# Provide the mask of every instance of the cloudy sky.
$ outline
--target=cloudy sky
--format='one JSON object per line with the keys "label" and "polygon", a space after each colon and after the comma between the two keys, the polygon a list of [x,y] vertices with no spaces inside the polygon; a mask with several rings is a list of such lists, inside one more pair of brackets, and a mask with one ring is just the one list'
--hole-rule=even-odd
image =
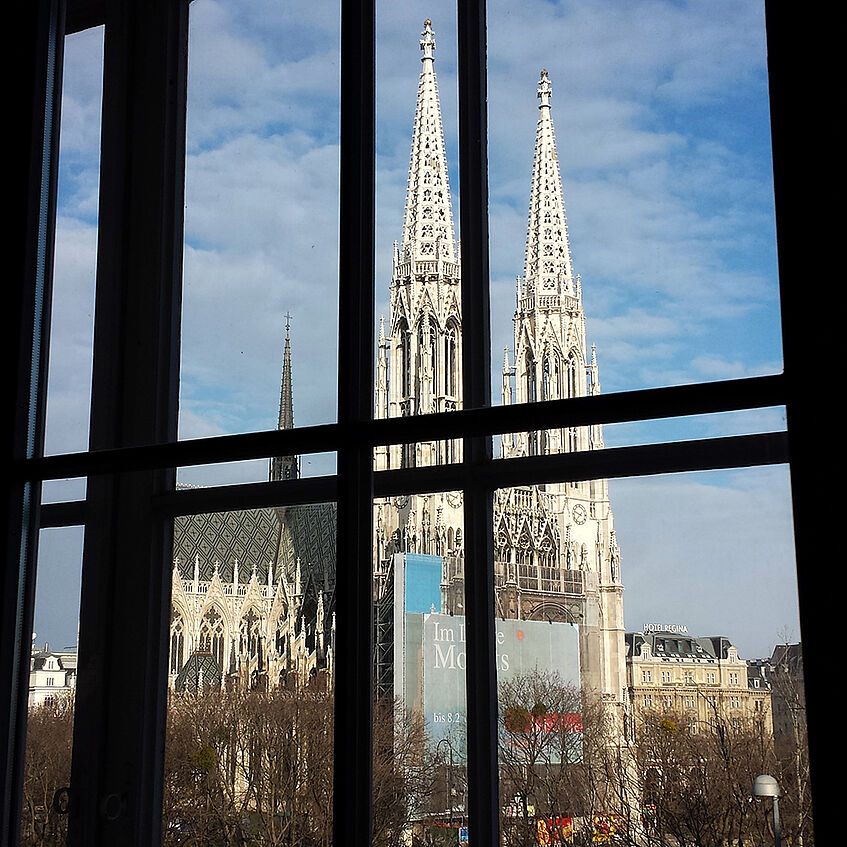
{"label": "cloudy sky", "polygon": [[[603,390],[612,391],[780,372],[781,358],[762,8],[756,2],[660,0],[545,2],[490,2],[488,8],[493,387],[498,399],[503,346],[511,347],[515,276],[522,271],[540,69],[548,69],[575,270],[582,276],[589,340],[597,345]],[[276,421],[285,314],[291,313],[297,424],[335,421],[337,307],[339,20],[335,3],[194,0],[191,21],[180,436],[185,438],[272,428]],[[737,641],[744,656],[765,654],[786,627],[798,638],[787,471],[773,468],[612,482],[612,497],[622,549],[628,629],[658,621],[688,624],[697,634],[724,634]],[[55,311],[48,409],[48,451],[61,452],[86,448],[97,209],[97,166],[102,34],[97,30],[69,38],[66,56]],[[377,315],[386,314],[392,240],[400,238],[423,20],[431,17],[437,40],[436,61],[457,222],[456,20],[450,2],[381,4],[378,10]],[[46,537],[36,630],[57,642],[74,640],[76,610],[66,611],[79,569],[79,551],[59,530]],[[606,428],[608,445],[777,429],[785,426],[780,409]],[[209,483],[265,478],[266,462],[185,472],[183,481]],[[331,471],[332,457],[306,457],[305,473]],[[49,497],[78,496],[70,485],[51,487]]]}

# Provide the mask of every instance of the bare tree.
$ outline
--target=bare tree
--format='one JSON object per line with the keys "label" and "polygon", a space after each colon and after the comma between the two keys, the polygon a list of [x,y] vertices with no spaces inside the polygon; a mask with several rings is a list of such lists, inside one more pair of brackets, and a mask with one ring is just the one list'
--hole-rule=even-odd
{"label": "bare tree", "polygon": [[72,695],[61,695],[32,710],[28,713],[22,810],[21,839],[22,847],[43,847],[65,844],[67,832],[67,817],[53,804],[56,792],[69,784],[70,776],[74,705]]}
{"label": "bare tree", "polygon": [[562,680],[559,673],[537,669],[500,683],[499,756],[503,838],[506,845],[534,844],[540,821],[584,815],[594,804],[584,755],[583,708],[580,689]]}

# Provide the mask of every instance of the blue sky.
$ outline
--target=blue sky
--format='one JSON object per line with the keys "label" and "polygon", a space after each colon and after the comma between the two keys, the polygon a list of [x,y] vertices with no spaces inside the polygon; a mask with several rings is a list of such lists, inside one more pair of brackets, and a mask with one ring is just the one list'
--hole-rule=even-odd
{"label": "blue sky", "polygon": [[[553,86],[553,111],[575,269],[582,277],[589,341],[597,344],[602,389],[611,391],[780,372],[781,358],[762,7],[737,0],[597,2],[498,1],[488,5],[493,395],[498,399],[503,346],[511,347],[515,276],[522,271],[540,69],[548,69]],[[194,1],[191,11],[184,308],[180,431],[182,438],[265,429],[275,426],[285,312],[292,314],[296,422],[302,425],[335,420],[337,308],[339,19],[334,4]],[[698,623],[698,632],[735,637],[746,656],[768,652],[784,626],[797,633],[786,470],[778,469],[612,482],[613,503],[622,546],[628,628],[659,619]],[[92,31],[69,38],[66,58],[54,336],[48,412],[48,451],[85,449],[96,233],[101,34]],[[445,2],[380,4],[377,17],[377,315],[386,313],[392,241],[400,236],[420,54],[418,40],[424,18],[431,17],[438,45],[436,61],[457,222],[455,9]],[[780,409],[668,423],[608,427],[608,445],[782,428]],[[264,478],[266,462],[184,473],[185,481],[209,483]],[[303,459],[306,473],[331,471],[332,456]],[[60,601],[40,605],[42,618],[56,619]],[[70,555],[61,572],[79,570]],[[764,583],[774,596],[760,603]],[[736,586],[740,600],[726,603]]]}

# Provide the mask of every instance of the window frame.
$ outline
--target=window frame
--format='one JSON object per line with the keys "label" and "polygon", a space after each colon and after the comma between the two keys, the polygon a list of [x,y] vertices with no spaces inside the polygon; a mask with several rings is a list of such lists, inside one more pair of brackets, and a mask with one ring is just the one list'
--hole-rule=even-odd
{"label": "window frame", "polygon": [[[837,804],[821,803],[821,777],[834,762],[833,746],[816,733],[824,726],[823,677],[828,635],[817,584],[819,458],[814,449],[820,425],[815,383],[806,369],[807,328],[791,310],[789,285],[808,264],[797,235],[813,231],[801,211],[810,191],[799,171],[809,144],[796,117],[797,42],[809,47],[812,31],[775,0],[766,0],[784,357],[783,374],[502,407],[491,407],[488,268],[485,6],[481,0],[458,3],[460,225],[462,236],[462,411],[374,420],[374,243],[375,9],[373,0],[342,0],[338,416],[337,424],[180,442],[176,440],[188,16],[188,0],[40,0],[29,5],[17,47],[25,74],[12,125],[22,128],[16,149],[20,159],[18,271],[5,322],[17,354],[7,376],[7,452],[13,467],[7,504],[7,564],[2,585],[2,667],[0,712],[6,765],[2,774],[2,844],[16,843],[20,814],[29,656],[26,635],[32,628],[38,528],[83,524],[86,530],[69,844],[156,844],[160,836],[170,593],[170,522],[174,516],[222,509],[337,501],[338,596],[336,694],[346,707],[335,716],[336,747],[346,754],[335,774],[334,829],[337,843],[370,843],[373,618],[371,576],[373,497],[460,489],[464,491],[466,562],[493,562],[493,489],[515,485],[790,463],[817,831]],[[63,36],[97,24],[105,24],[104,97],[91,446],[86,453],[44,457],[43,442],[50,307]],[[491,436],[520,429],[530,410],[540,430],[775,406],[786,407],[788,431],[494,461]],[[475,842],[498,844],[494,567],[466,566],[469,810]],[[311,452],[337,452],[337,474],[327,477],[176,491],[175,468],[181,466]],[[373,447],[419,440],[425,426],[427,439],[464,439],[463,461],[453,465],[373,471]],[[88,478],[86,501],[40,505],[40,482],[71,476]],[[117,656],[143,656],[132,679],[114,677]]]}

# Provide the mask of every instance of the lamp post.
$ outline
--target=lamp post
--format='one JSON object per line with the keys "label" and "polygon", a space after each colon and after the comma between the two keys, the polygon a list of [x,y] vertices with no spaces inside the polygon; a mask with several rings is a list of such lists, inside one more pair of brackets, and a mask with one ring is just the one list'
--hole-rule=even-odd
{"label": "lamp post", "polygon": [[442,744],[446,744],[448,752],[449,761],[447,767],[446,779],[447,789],[447,802],[448,824],[452,829],[452,810],[453,812],[452,792],[453,749],[449,738],[443,738],[436,744],[436,755]]}
{"label": "lamp post", "polygon": [[754,781],[752,789],[752,797],[772,797],[773,803],[774,847],[780,847],[781,843],[780,827],[778,807],[778,798],[780,794],[780,790],[777,780],[773,777],[769,775],[759,775]]}

